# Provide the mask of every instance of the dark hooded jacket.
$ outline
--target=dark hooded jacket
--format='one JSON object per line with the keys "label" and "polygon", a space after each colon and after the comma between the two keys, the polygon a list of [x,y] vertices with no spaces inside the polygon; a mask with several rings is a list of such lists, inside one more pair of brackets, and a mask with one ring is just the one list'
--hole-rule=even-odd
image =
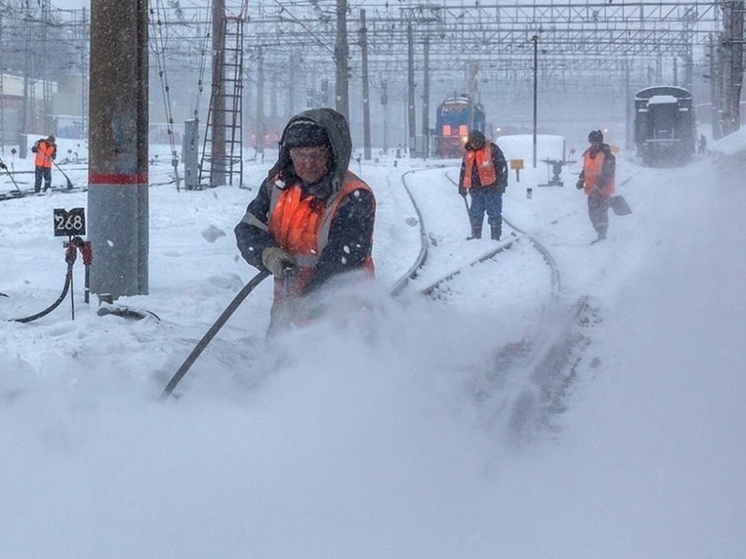
{"label": "dark hooded jacket", "polygon": [[[234,230],[241,255],[251,265],[261,270],[265,269],[261,259],[263,250],[276,244],[268,229],[271,193],[278,180],[286,184],[300,183],[303,197],[310,196],[321,204],[326,204],[334,193],[338,193],[348,173],[352,144],[348,126],[344,117],[333,109],[322,108],[301,112],[289,120],[280,139],[278,160],[260,186],[258,194],[248,206],[246,213]],[[372,241],[375,212],[375,198],[370,190],[358,189],[341,201],[331,221],[327,243],[319,256],[313,278],[306,291],[311,291],[333,276],[350,271],[362,269],[372,253]],[[319,181],[312,184],[304,183],[295,173],[288,148],[284,144],[288,128],[298,120],[310,120],[323,127],[329,136],[331,157],[328,174]]]}

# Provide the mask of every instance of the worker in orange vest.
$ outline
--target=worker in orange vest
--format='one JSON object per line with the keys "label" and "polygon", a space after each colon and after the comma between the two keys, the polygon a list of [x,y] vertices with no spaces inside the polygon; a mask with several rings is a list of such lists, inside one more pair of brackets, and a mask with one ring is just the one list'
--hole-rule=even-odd
{"label": "worker in orange vest", "polygon": [[56,156],[57,152],[56,139],[54,135],[50,135],[45,139],[40,139],[36,141],[31,149],[32,153],[35,153],[35,180],[34,189],[36,193],[40,193],[42,180],[44,180],[44,193],[51,187],[51,173],[52,163]]}
{"label": "worker in orange vest", "polygon": [[603,133],[600,129],[589,132],[588,139],[590,146],[583,154],[583,167],[576,185],[577,189],[582,189],[588,198],[588,211],[590,220],[597,234],[597,238],[590,244],[594,244],[606,238],[609,223],[608,212],[610,205],[610,197],[616,193],[616,180],[615,176],[616,168],[615,157],[608,144],[604,143]]}
{"label": "worker in orange vest", "polygon": [[483,220],[486,212],[491,230],[491,239],[500,240],[502,232],[502,217],[503,195],[507,187],[508,172],[506,160],[502,151],[495,143],[486,141],[484,134],[478,130],[472,130],[468,136],[461,167],[459,183],[459,193],[465,200],[468,193],[471,197],[471,204],[469,208],[469,213],[472,233],[468,240],[481,238]]}
{"label": "worker in orange vest", "polygon": [[272,273],[275,285],[269,336],[293,324],[298,325],[307,322],[311,314],[309,301],[319,288],[333,278],[352,272],[358,272],[365,277],[373,276],[372,246],[376,204],[372,189],[348,169],[352,148],[348,123],[343,115],[329,108],[307,110],[291,118],[283,131],[279,144],[278,160],[269,172],[235,231],[238,247],[243,258],[252,266]]}

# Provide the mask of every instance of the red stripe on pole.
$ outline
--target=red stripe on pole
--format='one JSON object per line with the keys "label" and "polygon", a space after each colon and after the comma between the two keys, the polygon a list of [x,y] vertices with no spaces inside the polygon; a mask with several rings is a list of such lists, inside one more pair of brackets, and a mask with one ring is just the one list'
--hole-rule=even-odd
{"label": "red stripe on pole", "polygon": [[89,173],[88,180],[89,184],[108,185],[129,185],[148,184],[148,173],[123,174],[111,173],[94,173]]}

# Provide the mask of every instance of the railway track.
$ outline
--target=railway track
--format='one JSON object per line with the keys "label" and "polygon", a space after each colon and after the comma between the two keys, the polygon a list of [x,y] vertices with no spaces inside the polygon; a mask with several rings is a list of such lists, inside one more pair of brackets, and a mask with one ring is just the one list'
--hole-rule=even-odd
{"label": "railway track", "polygon": [[[506,240],[499,241],[496,245],[468,259],[465,263],[457,264],[452,270],[433,281],[429,282],[427,286],[419,288],[419,292],[425,295],[432,295],[438,287],[452,280],[465,270],[494,259],[499,255],[512,248],[518,243],[529,243],[542,257],[549,269],[550,275],[550,290],[552,302],[558,304],[561,285],[560,272],[556,262],[551,253],[541,242],[518,227],[507,218],[503,217],[503,221]],[[402,175],[402,182],[411,200],[419,221],[421,246],[418,256],[406,273],[394,283],[391,292],[394,296],[402,293],[410,280],[417,278],[420,274],[422,269],[427,266],[430,244],[437,244],[428,228],[427,217],[423,213],[416,198],[407,182],[407,178],[417,173],[422,173],[422,170],[409,170]],[[455,181],[444,171],[444,178],[455,185]]]}
{"label": "railway track", "polygon": [[[437,247],[437,235],[432,232],[433,215],[423,210],[411,184],[418,173],[434,171],[413,170],[402,174],[401,181],[410,197],[419,220],[421,247],[418,256],[404,276],[394,283],[391,293],[396,296],[412,292],[435,299],[452,300],[470,289],[470,278],[477,274],[503,273],[506,266],[518,266],[520,260],[528,259],[530,270],[539,270],[541,266],[535,262],[541,260],[547,272],[542,294],[535,298],[543,302],[533,313],[532,323],[526,332],[517,339],[495,339],[494,356],[470,377],[467,388],[485,412],[484,421],[503,430],[501,439],[517,443],[523,442],[540,433],[551,433],[557,429],[554,418],[566,408],[568,396],[583,361],[583,350],[589,343],[583,329],[595,320],[586,296],[569,299],[563,294],[560,268],[550,250],[535,237],[520,228],[508,218],[503,218],[503,240],[475,253],[472,242],[458,244],[471,247],[468,257],[452,264],[448,271],[421,283],[417,281],[440,255],[433,248]],[[455,189],[455,182],[444,169],[439,181],[451,183],[448,187]],[[499,303],[491,310],[500,316]]]}
{"label": "railway track", "polygon": [[[530,327],[513,330],[514,337],[495,336],[493,350],[487,359],[481,358],[469,372],[464,388],[473,399],[484,423],[491,425],[499,424],[507,433],[507,440],[522,441],[536,433],[554,429],[552,418],[566,406],[569,389],[578,373],[585,338],[580,323],[588,320],[588,304],[583,298],[568,302],[562,292],[561,271],[550,251],[529,233],[522,230],[508,218],[504,221],[504,240],[499,242],[487,240],[465,242],[467,216],[462,214],[464,233],[445,235],[437,213],[448,208],[430,208],[418,197],[411,184],[419,173],[431,172],[443,188],[453,188],[446,169],[409,170],[401,176],[402,184],[411,199],[419,224],[420,248],[410,267],[393,284],[390,290],[395,297],[419,296],[432,298],[444,303],[457,302],[462,293],[469,290],[475,275],[508,273],[527,261],[528,273],[541,288],[535,293],[527,290],[519,304],[533,305],[530,310]],[[489,312],[496,314],[498,321],[509,320],[502,311],[506,301],[504,297],[495,301]],[[450,244],[455,249],[452,254],[446,250]]]}

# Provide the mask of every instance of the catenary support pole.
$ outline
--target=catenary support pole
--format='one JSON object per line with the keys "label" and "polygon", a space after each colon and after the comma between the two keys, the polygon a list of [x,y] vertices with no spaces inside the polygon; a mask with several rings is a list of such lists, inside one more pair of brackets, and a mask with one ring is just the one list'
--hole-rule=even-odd
{"label": "catenary support pole", "polygon": [[538,35],[534,35],[531,40],[533,43],[533,124],[532,161],[534,170],[537,166],[537,140],[538,128],[537,113],[538,107],[537,103],[538,89]]}
{"label": "catenary support pole", "polygon": [[407,24],[407,44],[408,50],[407,59],[408,73],[407,71],[408,91],[407,104],[408,142],[409,154],[412,158],[417,152],[416,137],[415,95],[414,54],[414,44],[412,24],[411,22]]}
{"label": "catenary support pole", "polygon": [[212,27],[212,81],[211,110],[212,114],[211,143],[210,187],[214,187],[226,184],[227,168],[226,127],[226,93],[224,89],[225,83],[225,43],[226,39],[225,34],[225,0],[213,0]]}
{"label": "catenary support pole", "polygon": [[423,45],[424,57],[423,82],[422,109],[422,146],[420,152],[422,156],[426,158],[430,156],[430,137],[429,116],[430,110],[429,106],[430,98],[430,42],[429,37],[425,37]]}
{"label": "catenary support pole", "polygon": [[90,131],[90,157],[88,199],[88,235],[98,256],[91,268],[91,290],[98,294],[110,293],[112,297],[148,294],[149,211],[148,206],[148,0],[91,0]]}
{"label": "catenary support pole", "polygon": [[337,23],[335,49],[334,53],[336,66],[336,85],[335,89],[336,101],[336,110],[344,116],[349,121],[349,77],[348,62],[349,50],[347,32],[347,0],[336,0],[336,25]]}
{"label": "catenary support pole", "polygon": [[368,61],[367,35],[366,20],[366,12],[363,8],[360,12],[360,28],[359,33],[362,61],[362,79],[363,101],[363,158],[368,162],[371,158],[371,134],[370,111],[370,97],[369,84]]}

